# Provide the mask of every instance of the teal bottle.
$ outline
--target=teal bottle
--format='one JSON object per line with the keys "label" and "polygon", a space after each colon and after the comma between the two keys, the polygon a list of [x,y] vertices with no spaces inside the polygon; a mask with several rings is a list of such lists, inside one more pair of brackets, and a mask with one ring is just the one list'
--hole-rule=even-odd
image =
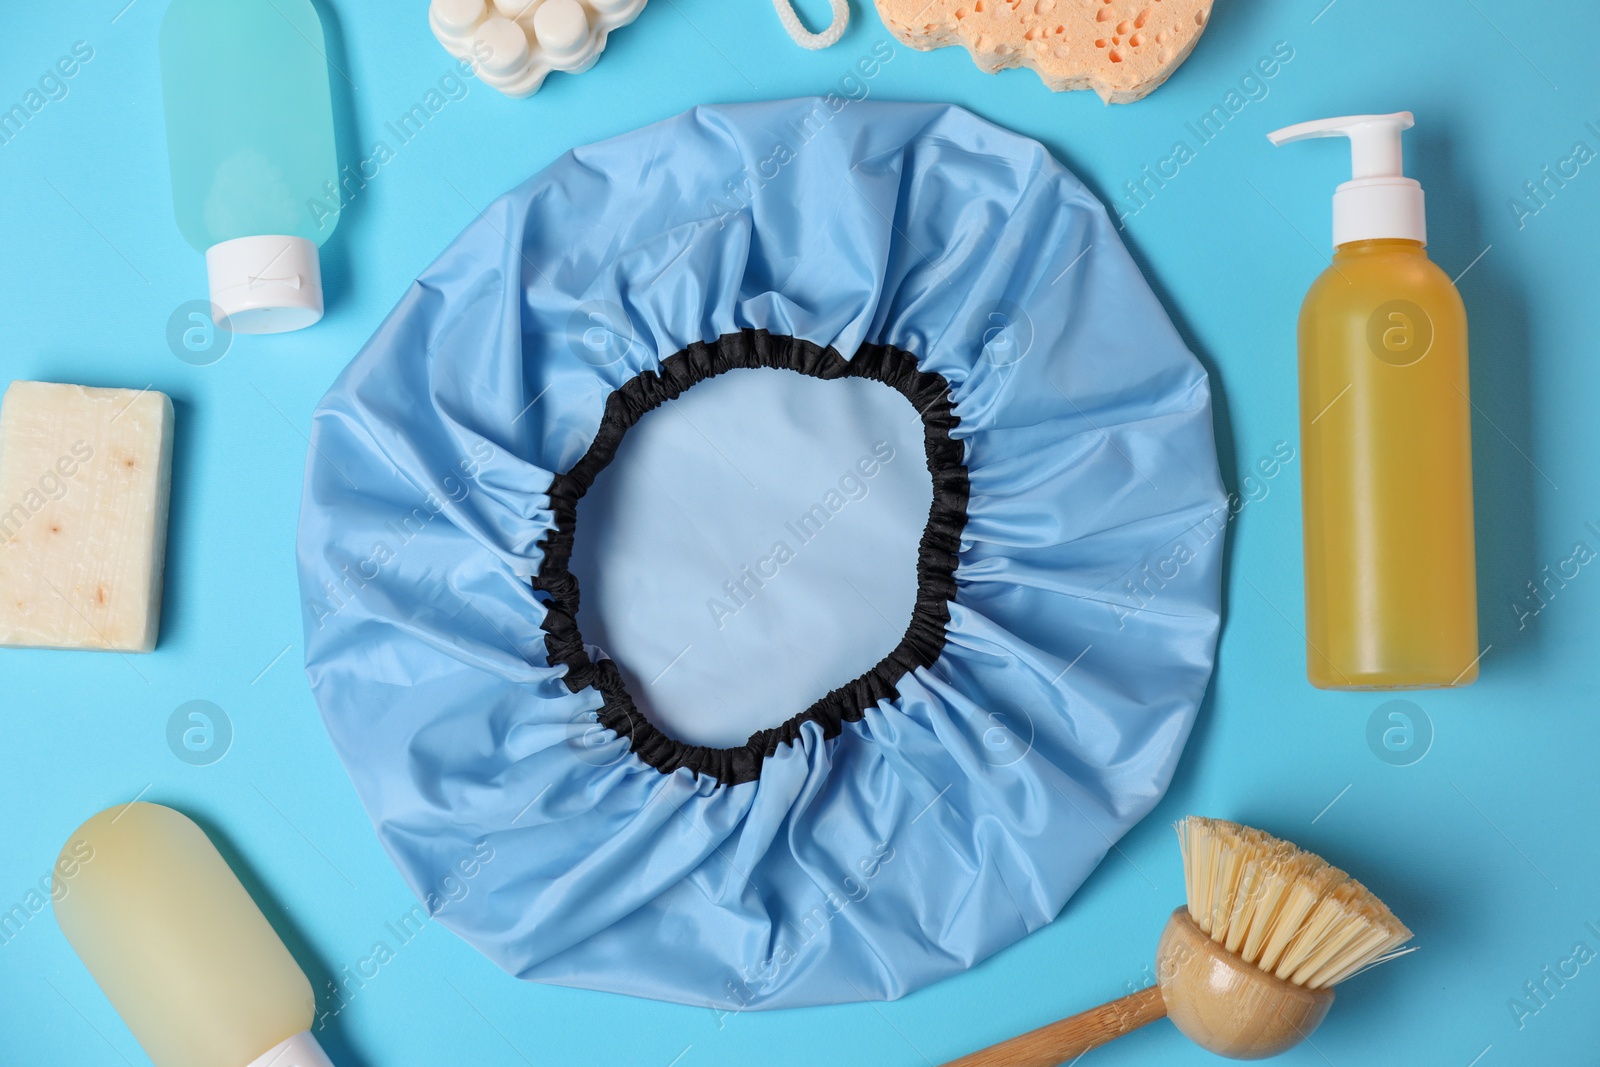
{"label": "teal bottle", "polygon": [[160,51],[174,208],[179,229],[192,247],[205,254],[214,316],[237,333],[274,333],[303,328],[320,320],[324,308],[318,248],[332,233],[338,219],[337,206],[329,211],[330,189],[337,190],[338,174],[325,40],[321,22],[310,0],[171,0],[161,28]]}

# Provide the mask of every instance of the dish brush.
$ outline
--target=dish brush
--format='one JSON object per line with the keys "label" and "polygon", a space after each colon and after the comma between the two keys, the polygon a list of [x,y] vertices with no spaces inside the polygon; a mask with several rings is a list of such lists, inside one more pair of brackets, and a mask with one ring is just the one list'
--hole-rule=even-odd
{"label": "dish brush", "polygon": [[1157,945],[1156,984],[1130,995],[956,1060],[945,1067],[1053,1067],[1165,1016],[1193,1041],[1214,1054],[1236,1059],[1261,1059],[1282,1053],[1308,1036],[1324,1019],[1334,999],[1334,986],[1368,968],[1406,953],[1411,932],[1363,885],[1315,855],[1261,831],[1232,822],[1190,816],[1176,824],[1184,865],[1187,904],[1173,912]]}

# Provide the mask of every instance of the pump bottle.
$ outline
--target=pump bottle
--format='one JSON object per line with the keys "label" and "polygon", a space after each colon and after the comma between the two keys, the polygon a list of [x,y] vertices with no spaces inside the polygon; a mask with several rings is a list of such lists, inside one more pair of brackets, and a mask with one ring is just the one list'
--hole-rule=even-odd
{"label": "pump bottle", "polygon": [[1333,204],[1334,257],[1305,298],[1298,327],[1307,662],[1308,679],[1318,688],[1348,690],[1446,687],[1470,684],[1478,675],[1477,628],[1466,313],[1451,278],[1427,258],[1424,190],[1402,172],[1402,131],[1414,125],[1410,112],[1329,119],[1292,126],[1268,135],[1275,145],[1320,137],[1348,137],[1353,155],[1353,179],[1337,187]]}

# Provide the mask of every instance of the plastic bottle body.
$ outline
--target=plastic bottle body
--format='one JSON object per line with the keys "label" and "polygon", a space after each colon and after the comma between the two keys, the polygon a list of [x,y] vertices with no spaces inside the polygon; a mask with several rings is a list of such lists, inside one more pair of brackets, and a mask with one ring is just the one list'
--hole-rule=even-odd
{"label": "plastic bottle body", "polygon": [[1380,689],[1460,686],[1477,679],[1478,659],[1467,325],[1464,306],[1449,277],[1428,259],[1419,241],[1365,240],[1342,245],[1305,300],[1299,326],[1307,661],[1309,681],[1323,689]]}
{"label": "plastic bottle body", "polygon": [[[338,179],[322,26],[309,0],[173,0],[163,23],[160,42],[174,208],[181,233],[198,252],[233,238],[273,234],[299,236],[322,245],[336,225],[338,200],[329,201],[325,184]],[[328,215],[308,209],[307,200],[327,201]]]}
{"label": "plastic bottle body", "polygon": [[207,255],[214,303],[239,332],[275,332],[311,324],[323,311],[317,249],[332,233],[338,221],[338,171],[324,34],[311,0],[172,0],[161,27],[160,46],[174,209],[180,231],[191,246]]}
{"label": "plastic bottle body", "polygon": [[53,894],[58,924],[156,1067],[246,1067],[271,1049],[309,1030],[315,1016],[311,984],[201,828],[179,813],[155,804],[135,803],[102,811],[80,827],[62,853]]}

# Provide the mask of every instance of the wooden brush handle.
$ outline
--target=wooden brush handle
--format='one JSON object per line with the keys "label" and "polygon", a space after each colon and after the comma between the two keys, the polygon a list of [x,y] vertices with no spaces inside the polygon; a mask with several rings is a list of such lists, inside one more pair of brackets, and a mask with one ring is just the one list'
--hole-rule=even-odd
{"label": "wooden brush handle", "polygon": [[1153,985],[1136,993],[1040,1028],[948,1063],[944,1067],[1056,1067],[1088,1051],[1164,1017],[1167,1013],[1160,988]]}

